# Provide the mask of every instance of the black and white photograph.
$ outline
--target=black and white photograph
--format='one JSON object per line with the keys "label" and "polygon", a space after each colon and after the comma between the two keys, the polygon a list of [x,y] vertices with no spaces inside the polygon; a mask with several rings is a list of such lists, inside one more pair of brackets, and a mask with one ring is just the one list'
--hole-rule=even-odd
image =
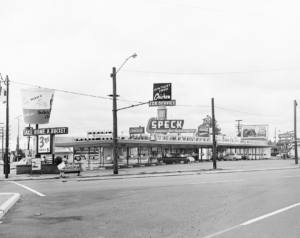
{"label": "black and white photograph", "polygon": [[300,238],[300,167],[298,161],[300,139],[298,104],[300,100],[300,1],[291,0],[114,0],[0,0],[0,238],[7,238],[261,238]]}

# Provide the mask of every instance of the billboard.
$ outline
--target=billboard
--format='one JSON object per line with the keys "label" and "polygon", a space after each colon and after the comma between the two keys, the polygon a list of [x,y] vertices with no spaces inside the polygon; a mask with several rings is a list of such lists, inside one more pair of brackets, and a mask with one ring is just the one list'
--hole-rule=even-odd
{"label": "billboard", "polygon": [[52,107],[54,96],[54,90],[42,89],[21,89],[22,100],[23,108],[23,112],[24,122],[27,124],[48,124],[49,122]]}
{"label": "billboard", "polygon": [[268,125],[242,125],[242,130],[241,137],[243,138],[252,139],[256,139],[258,138],[263,139],[267,139],[268,137]]}
{"label": "billboard", "polygon": [[172,99],[171,83],[157,83],[153,85],[153,101],[168,101]]}

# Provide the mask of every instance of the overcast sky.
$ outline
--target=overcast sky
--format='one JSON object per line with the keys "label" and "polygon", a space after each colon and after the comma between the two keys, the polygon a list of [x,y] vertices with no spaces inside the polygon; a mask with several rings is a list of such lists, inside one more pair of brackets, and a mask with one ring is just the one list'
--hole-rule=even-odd
{"label": "overcast sky", "polygon": [[[236,120],[241,120],[244,125],[269,124],[269,139],[274,140],[275,127],[282,132],[293,130],[294,100],[300,100],[300,30],[299,1],[284,0],[158,0],[154,1],[140,0],[80,0],[22,1],[0,0],[0,72],[4,78],[7,74],[11,80],[10,94],[11,149],[15,151],[18,129],[18,122],[15,118],[23,114],[20,88],[38,87],[56,89],[50,123],[39,127],[69,127],[69,136],[85,136],[88,130],[112,130],[112,100],[102,98],[112,93],[112,80],[110,76],[113,67],[119,68],[128,57],[134,53],[139,56],[129,59],[117,75],[117,92],[120,96],[118,104],[118,108],[152,100],[153,83],[172,83],[172,98],[176,100],[177,107],[168,107],[168,119],[185,119],[184,129],[196,129],[207,115],[211,115],[211,99],[214,98],[216,108],[215,115],[223,134],[230,136],[236,136]],[[118,111],[118,127],[119,135],[128,133],[129,127],[146,126],[149,118],[157,116],[156,107],[143,106]],[[5,122],[5,104],[0,105],[0,122]],[[20,135],[27,125],[20,121]],[[26,141],[23,137],[19,146],[26,147]],[[78,94],[93,95],[84,96]]]}

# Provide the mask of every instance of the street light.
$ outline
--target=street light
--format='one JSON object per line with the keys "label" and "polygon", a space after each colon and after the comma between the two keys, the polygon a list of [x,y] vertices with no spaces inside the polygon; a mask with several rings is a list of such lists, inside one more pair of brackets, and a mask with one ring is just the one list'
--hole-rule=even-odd
{"label": "street light", "polygon": [[114,174],[118,174],[118,141],[117,136],[118,138],[117,127],[117,104],[116,99],[118,96],[116,93],[116,75],[126,62],[131,58],[136,58],[137,56],[138,55],[134,53],[124,61],[124,62],[116,72],[116,67],[113,67],[111,76],[113,80],[113,94],[108,96],[112,96],[113,98],[113,159],[114,157],[113,172]]}

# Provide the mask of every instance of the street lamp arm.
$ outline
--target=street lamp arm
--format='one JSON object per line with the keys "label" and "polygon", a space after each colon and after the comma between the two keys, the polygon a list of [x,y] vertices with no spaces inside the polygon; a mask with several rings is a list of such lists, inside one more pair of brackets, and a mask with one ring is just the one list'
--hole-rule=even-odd
{"label": "street lamp arm", "polygon": [[116,73],[116,75],[123,66],[131,57],[134,58],[138,55],[134,53],[134,54],[127,58],[117,71]]}

